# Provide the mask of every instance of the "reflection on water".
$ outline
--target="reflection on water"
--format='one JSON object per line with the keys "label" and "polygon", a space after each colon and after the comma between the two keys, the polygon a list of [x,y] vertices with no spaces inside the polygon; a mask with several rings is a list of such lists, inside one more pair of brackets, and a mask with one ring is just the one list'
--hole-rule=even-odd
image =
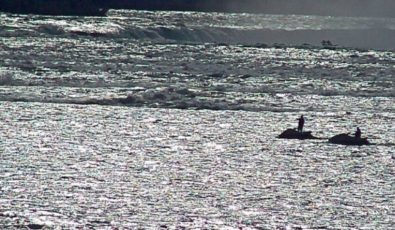
{"label": "reflection on water", "polygon": [[281,130],[295,126],[298,113],[207,111],[129,108],[123,107],[27,103],[7,103],[1,103],[1,136],[0,225],[11,229],[31,224],[44,225],[49,227],[62,226],[68,228],[89,227],[134,228],[138,227],[207,228],[278,228],[291,227],[314,228],[353,228],[388,229],[395,224],[393,218],[394,148],[388,143],[395,143],[394,117],[390,114],[306,113],[306,129],[311,130],[318,136],[327,137],[340,132],[352,131],[356,124],[366,121],[362,127],[364,135],[368,135],[378,146],[348,147],[329,144],[324,140],[302,141],[275,139]]}
{"label": "reflection on water", "polygon": [[[0,226],[7,229],[72,228],[112,229],[161,228],[182,229],[301,229],[389,229],[394,226],[395,92],[395,55],[392,51],[361,50],[354,47],[393,50],[394,19],[339,18],[335,17],[264,15],[179,12],[111,11],[109,17],[62,17],[0,14]],[[325,140],[285,140],[276,138],[284,129],[296,127],[297,119],[303,113],[306,119],[305,128],[324,139],[340,133],[353,132],[358,125],[365,136],[377,146],[347,147],[330,144]],[[335,46],[321,47],[321,40],[330,40]]]}
{"label": "reflection on water", "polygon": [[[127,104],[138,106],[188,108],[208,108],[261,111],[268,110],[293,111],[308,107],[312,104],[301,106],[304,102],[299,95],[306,95],[311,100],[315,101],[316,110],[321,110],[330,105],[331,110],[343,110],[342,106],[353,108],[377,109],[377,106],[390,111],[394,111],[394,54],[390,52],[361,52],[353,50],[341,50],[281,48],[258,48],[238,46],[206,45],[147,44],[143,43],[131,44],[116,40],[80,39],[62,39],[56,38],[35,40],[32,46],[25,46],[31,39],[6,40],[6,48],[0,55],[3,64],[0,75],[0,101],[21,101],[90,104],[118,104],[129,95],[132,99]],[[340,105],[332,107],[335,103],[325,103],[327,96],[339,96]],[[42,44],[46,44],[46,49],[52,52],[43,52]],[[173,93],[174,88],[183,90]],[[14,47],[19,44],[23,47]]]}

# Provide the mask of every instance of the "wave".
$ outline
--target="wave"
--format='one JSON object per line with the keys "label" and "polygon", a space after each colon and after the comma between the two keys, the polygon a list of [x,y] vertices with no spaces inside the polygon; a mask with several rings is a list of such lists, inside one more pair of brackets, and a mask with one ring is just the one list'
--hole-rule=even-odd
{"label": "wave", "polygon": [[72,27],[62,24],[47,23],[35,27],[27,28],[7,28],[3,26],[0,30],[0,36],[4,37],[31,36],[56,36],[89,37],[103,37],[153,41],[154,42],[170,42],[183,43],[187,42],[194,43],[215,43],[234,44],[251,45],[259,43],[271,45],[278,44],[282,44],[290,46],[299,46],[305,44],[310,44],[317,47],[322,47],[324,41],[328,41],[336,47],[344,47],[366,49],[391,50],[395,50],[395,45],[392,40],[395,36],[395,30],[385,28],[373,29],[354,29],[350,30],[338,29],[331,29],[313,30],[309,29],[293,30],[252,29],[222,27],[198,26],[186,26],[182,24],[177,25],[144,27],[131,25],[123,25],[115,23],[111,23],[104,26],[83,25]]}
{"label": "wave", "polygon": [[[335,95],[326,96],[313,94],[297,95],[290,93],[278,93],[272,92],[256,94],[253,98],[247,93],[242,96],[239,92],[217,91],[206,91],[183,87],[168,86],[168,87],[147,88],[137,87],[127,90],[128,94],[122,93],[108,93],[108,88],[103,88],[101,93],[99,88],[95,88],[91,90],[84,88],[67,89],[53,88],[51,89],[47,87],[30,90],[31,87],[21,87],[21,89],[12,88],[12,93],[6,90],[0,94],[0,101],[17,102],[42,103],[70,104],[89,105],[122,106],[156,108],[186,109],[201,110],[234,110],[260,112],[260,111],[283,112],[313,111],[317,112],[330,111],[344,111],[344,104],[353,104],[355,107],[347,107],[347,111],[359,110],[362,106],[365,111],[376,111],[379,107],[371,107],[370,104],[379,102],[381,110],[388,112],[393,112],[392,99],[384,97],[366,97],[358,100],[355,96]],[[75,93],[82,91],[86,93]],[[126,89],[120,89],[121,92]]]}
{"label": "wave", "polygon": [[171,87],[166,87],[158,89],[150,89],[139,92],[131,93],[126,96],[112,97],[90,97],[86,96],[76,97],[60,97],[62,98],[36,95],[0,95],[0,101],[42,103],[70,104],[91,105],[124,106],[139,107],[162,108],[191,109],[201,110],[205,109],[210,110],[233,110],[256,111],[279,111],[283,112],[288,111],[297,111],[297,109],[284,108],[266,107],[254,104],[244,103],[223,99],[210,97],[206,97],[189,89],[183,88],[179,89]]}
{"label": "wave", "polygon": [[395,30],[383,29],[368,29],[346,30],[278,30],[258,29],[248,30],[229,28],[197,27],[192,28],[188,27],[158,27],[154,28],[126,28],[114,34],[106,35],[141,40],[171,41],[178,42],[211,43],[240,44],[248,45],[251,44],[264,43],[269,45],[280,44],[295,46],[306,44],[310,44],[316,46],[325,46],[329,43],[322,43],[328,40],[330,45],[341,47],[359,48],[366,49],[395,50],[395,45],[392,40],[395,36]]}
{"label": "wave", "polygon": [[395,36],[395,30],[381,29],[342,30],[296,30],[292,31],[284,30],[269,30],[265,29],[255,30],[244,30],[228,28],[196,28],[180,27],[174,28],[161,27],[157,28],[130,28],[122,31],[117,36],[142,40],[147,39],[176,41],[204,43],[209,42],[231,44],[247,44],[265,43],[270,45],[277,44],[295,45],[310,44],[317,46],[325,45],[322,41],[329,41],[333,46],[374,49],[395,50],[395,45],[392,41]]}
{"label": "wave", "polygon": [[[288,82],[274,86],[263,83],[247,84],[243,85],[238,83],[240,79],[249,79],[254,82],[262,78],[259,76],[219,73],[207,73],[207,75],[198,75],[192,74],[188,75],[191,81],[179,82],[169,81],[169,76],[165,73],[140,73],[139,77],[127,80],[123,79],[113,80],[106,79],[96,75],[73,75],[67,74],[63,76],[53,76],[39,77],[32,75],[28,77],[21,75],[22,73],[5,72],[0,74],[0,87],[25,87],[33,91],[39,88],[58,88],[63,90],[84,88],[85,89],[99,90],[103,89],[126,90],[142,89],[148,91],[144,94],[143,98],[152,100],[155,96],[152,97],[146,96],[158,89],[167,88],[169,90],[160,91],[159,94],[169,93],[171,95],[184,91],[173,89],[174,87],[184,89],[192,88],[196,91],[205,92],[205,97],[209,97],[216,93],[229,94],[227,93],[248,94],[258,94],[262,93],[273,94],[281,93],[283,94],[306,95],[332,96],[369,97],[380,97],[395,98],[395,91],[390,86],[392,82],[391,76],[380,76],[381,83],[374,79],[365,79],[377,85],[377,88],[367,87],[362,86],[367,82],[348,82],[354,87],[340,87],[335,83],[345,78],[342,76],[333,76],[331,77],[334,82],[332,86],[327,82],[328,87],[324,87],[320,85],[307,84],[296,87],[290,87],[294,82]],[[199,78],[203,78],[210,83],[196,84]],[[34,66],[24,65],[23,68],[35,68]],[[175,98],[166,96],[166,100]],[[228,79],[224,82],[219,82],[223,79]],[[136,101],[141,96],[135,96]],[[133,97],[128,99],[132,101]],[[152,79],[148,81],[145,79]],[[72,95],[74,93],[67,93]]]}

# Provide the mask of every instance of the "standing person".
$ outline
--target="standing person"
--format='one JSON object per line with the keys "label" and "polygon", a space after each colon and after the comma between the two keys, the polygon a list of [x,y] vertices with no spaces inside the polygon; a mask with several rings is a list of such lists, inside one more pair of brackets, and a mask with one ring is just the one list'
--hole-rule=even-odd
{"label": "standing person", "polygon": [[299,121],[298,124],[298,131],[301,132],[303,131],[303,127],[305,122],[303,115],[301,115],[301,117],[297,120]]}
{"label": "standing person", "polygon": [[357,131],[355,133],[355,138],[356,138],[360,139],[361,137],[361,131],[359,127],[357,127]]}

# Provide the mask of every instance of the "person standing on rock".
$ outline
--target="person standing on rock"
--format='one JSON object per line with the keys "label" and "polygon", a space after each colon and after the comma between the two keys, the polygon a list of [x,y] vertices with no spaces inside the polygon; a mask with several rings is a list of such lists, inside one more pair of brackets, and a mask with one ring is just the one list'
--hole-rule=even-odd
{"label": "person standing on rock", "polygon": [[361,138],[361,134],[362,134],[360,129],[361,128],[357,127],[357,131],[355,133],[355,138],[360,139]]}
{"label": "person standing on rock", "polygon": [[304,125],[305,121],[303,115],[301,115],[301,117],[297,120],[299,121],[298,124],[298,129],[297,127],[298,132],[302,132],[303,130]]}

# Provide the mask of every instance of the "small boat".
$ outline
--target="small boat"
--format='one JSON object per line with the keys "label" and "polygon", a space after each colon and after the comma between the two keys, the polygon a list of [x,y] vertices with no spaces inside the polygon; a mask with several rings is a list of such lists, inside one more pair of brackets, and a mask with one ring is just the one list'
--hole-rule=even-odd
{"label": "small boat", "polygon": [[360,145],[358,146],[364,145],[368,145],[372,144],[366,139],[368,138],[358,138],[345,133],[343,134],[339,134],[334,136],[329,139],[329,142],[334,144],[349,145]]}
{"label": "small boat", "polygon": [[309,139],[320,139],[318,138],[313,136],[311,131],[301,132],[300,132],[295,129],[287,129],[278,136],[278,138],[287,139],[298,139],[302,140]]}

